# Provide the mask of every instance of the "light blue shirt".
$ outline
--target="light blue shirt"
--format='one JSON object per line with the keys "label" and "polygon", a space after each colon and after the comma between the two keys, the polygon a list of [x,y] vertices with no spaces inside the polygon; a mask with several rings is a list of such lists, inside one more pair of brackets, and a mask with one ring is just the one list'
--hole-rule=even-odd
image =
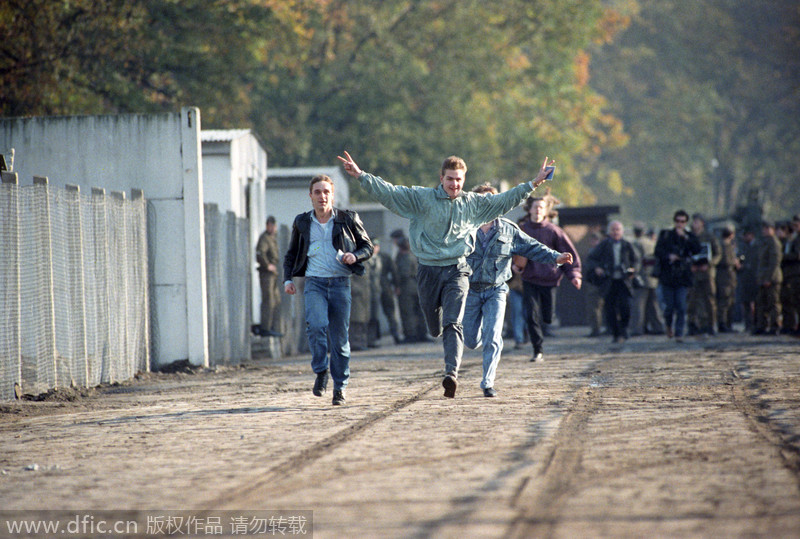
{"label": "light blue shirt", "polygon": [[332,277],[349,277],[351,273],[344,264],[337,260],[337,251],[332,244],[332,234],[334,223],[335,212],[325,224],[320,223],[313,212],[311,213],[310,239],[306,272],[306,276],[327,278]]}

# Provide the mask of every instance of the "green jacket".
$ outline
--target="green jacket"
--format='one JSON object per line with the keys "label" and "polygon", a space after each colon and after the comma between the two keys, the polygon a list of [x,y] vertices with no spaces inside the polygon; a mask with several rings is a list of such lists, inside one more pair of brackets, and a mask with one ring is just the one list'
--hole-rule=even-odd
{"label": "green jacket", "polygon": [[361,184],[373,198],[397,215],[410,219],[409,238],[411,249],[421,264],[432,266],[445,266],[459,263],[474,250],[477,229],[482,225],[506,213],[526,199],[533,190],[531,182],[522,183],[507,191],[496,195],[464,192],[454,200],[450,199],[440,184],[436,188],[396,186],[376,176],[364,172],[358,177]]}

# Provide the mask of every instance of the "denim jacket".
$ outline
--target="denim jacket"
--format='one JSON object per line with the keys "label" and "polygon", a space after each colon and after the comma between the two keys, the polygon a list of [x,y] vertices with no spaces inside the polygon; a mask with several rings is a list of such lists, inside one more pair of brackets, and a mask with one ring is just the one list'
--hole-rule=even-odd
{"label": "denim jacket", "polygon": [[494,234],[485,247],[479,238],[475,241],[475,250],[466,258],[473,272],[470,278],[471,287],[483,287],[487,288],[501,286],[512,277],[511,265],[512,261],[512,255],[520,255],[537,262],[555,265],[560,253],[544,245],[526,234],[513,222],[505,218],[499,218],[494,221]]}

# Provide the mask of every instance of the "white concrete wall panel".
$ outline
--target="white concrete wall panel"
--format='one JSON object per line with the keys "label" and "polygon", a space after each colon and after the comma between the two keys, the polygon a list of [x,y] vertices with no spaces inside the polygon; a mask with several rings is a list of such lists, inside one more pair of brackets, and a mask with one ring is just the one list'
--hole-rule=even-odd
{"label": "white concrete wall panel", "polygon": [[208,365],[208,357],[205,282],[202,171],[200,155],[200,114],[198,109],[187,107],[176,113],[54,117],[0,118],[0,149],[15,148],[14,170],[18,172],[21,184],[30,184],[32,176],[47,176],[53,186],[77,185],[87,194],[93,186],[129,193],[132,188],[142,189],[151,209],[149,227],[155,231],[150,249],[154,271],[151,287],[157,307],[152,328],[155,355],[153,361],[155,367],[188,358],[193,364]]}

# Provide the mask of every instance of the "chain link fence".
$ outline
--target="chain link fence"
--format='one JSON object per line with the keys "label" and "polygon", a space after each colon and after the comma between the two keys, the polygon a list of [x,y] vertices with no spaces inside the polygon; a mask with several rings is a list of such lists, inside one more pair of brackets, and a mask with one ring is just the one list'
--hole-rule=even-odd
{"label": "chain link fence", "polygon": [[0,400],[9,400],[22,393],[39,394],[54,388],[87,387],[130,379],[136,372],[149,370],[150,360],[147,238],[146,233],[146,202],[141,191],[134,191],[133,200],[126,200],[124,193],[107,194],[101,189],[93,189],[89,195],[81,193],[77,187],[53,188],[43,179],[34,178],[34,185],[23,186],[10,182],[0,184],[0,369]]}
{"label": "chain link fence", "polygon": [[247,219],[237,218],[233,212],[220,213],[216,204],[204,204],[206,268],[209,365],[221,365],[236,364],[251,358],[251,343],[250,338],[251,314],[250,254],[249,227]]}

